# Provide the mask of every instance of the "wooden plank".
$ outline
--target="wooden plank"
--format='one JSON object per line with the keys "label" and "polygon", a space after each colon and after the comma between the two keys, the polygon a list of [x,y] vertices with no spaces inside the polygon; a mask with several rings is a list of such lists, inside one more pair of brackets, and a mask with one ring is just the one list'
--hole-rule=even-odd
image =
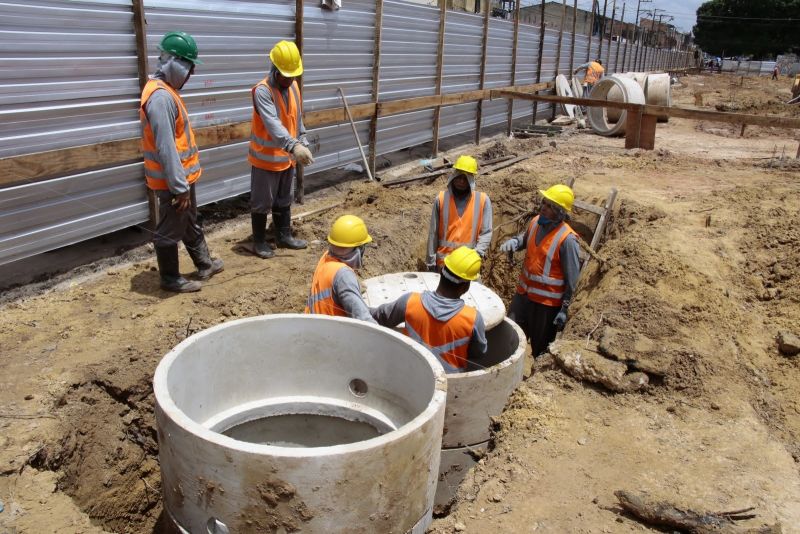
{"label": "wooden plank", "polygon": [[631,111],[635,111],[641,105],[628,103],[582,98],[564,97],[553,95],[541,95],[516,91],[511,91],[498,89],[493,91],[493,97],[502,98],[512,98],[535,101],[539,101],[562,104],[573,104],[582,106],[599,107],[604,107],[616,109],[622,109]]}
{"label": "wooden plank", "polygon": [[[303,51],[303,38],[304,16],[303,0],[296,0],[295,11],[295,43],[302,57]],[[304,204],[304,165],[297,163],[295,169],[295,183],[294,200],[299,204]],[[303,76],[300,76],[297,81],[301,97],[301,101],[304,94]]]}
{"label": "wooden plank", "polygon": [[640,148],[641,130],[641,126],[642,114],[640,109],[636,112],[627,112],[625,131],[625,149],[633,149]]}
{"label": "wooden plank", "polygon": [[[541,0],[541,9],[540,14],[541,18],[540,31],[540,37],[538,45],[538,54],[536,76],[536,83],[541,83],[541,69],[543,58],[543,53],[545,38],[545,28],[546,30],[545,19],[546,11],[545,0]],[[535,124],[537,118],[538,106],[538,101],[533,101],[532,120],[531,124]]]}
{"label": "wooden plank", "polygon": [[[512,57],[511,76],[511,84],[512,86],[516,84],[516,72],[518,53],[519,30],[521,1],[517,1],[515,4]],[[511,136],[513,124],[513,112],[514,102],[511,98],[508,103],[508,113],[506,133],[507,136]]]}
{"label": "wooden plank", "polygon": [[[606,223],[607,223],[610,213],[612,213],[613,208],[618,192],[616,188],[612,188],[603,209],[603,214],[601,214],[590,244],[590,250],[595,251],[604,233]],[[582,262],[581,269],[588,263],[588,258]]]}
{"label": "wooden plank", "polygon": [[[348,122],[347,116],[343,106],[335,108],[305,112],[303,116],[303,121],[307,128],[315,128],[323,126]],[[376,104],[372,103],[365,103],[356,105],[349,107],[354,120],[363,120],[371,118],[375,111]]]}
{"label": "wooden plank", "polygon": [[376,105],[371,118],[369,144],[369,164],[373,177],[376,173],[377,145],[378,111],[379,90],[381,49],[382,19],[383,21],[383,0],[376,0],[375,11],[375,21],[373,65],[372,76],[372,100]]}
{"label": "wooden plank", "polygon": [[604,208],[581,200],[575,199],[573,203],[573,207],[576,207],[581,210],[586,211],[593,213],[597,215],[602,215],[606,212]]}
{"label": "wooden plank", "polygon": [[586,62],[592,61],[591,53],[591,49],[594,30],[595,10],[595,5],[596,1],[592,0],[592,8],[590,22],[589,31],[589,35],[587,51],[587,55]]}
{"label": "wooden plank", "polygon": [[642,114],[640,124],[639,144],[639,148],[647,150],[653,150],[655,146],[655,138],[658,116],[647,114]]}
{"label": "wooden plank", "polygon": [[[443,70],[445,35],[446,13],[447,13],[446,4],[446,0],[439,0],[439,4],[440,12],[439,17],[438,42],[436,70],[435,95],[441,95],[441,91],[443,74]],[[439,148],[439,136],[441,107],[437,106],[434,111],[432,139],[432,157],[437,157]]]}
{"label": "wooden plank", "polygon": [[[147,48],[147,39],[145,13],[143,0],[132,0],[134,30],[137,54],[137,67],[139,86],[141,92],[148,81],[149,74],[149,70]],[[154,191],[148,188],[147,190],[149,221],[150,229],[155,230],[160,216],[158,199]]]}
{"label": "wooden plank", "polygon": [[[487,3],[483,24],[483,34],[481,58],[480,71],[480,79],[479,86],[482,91],[484,89],[485,83],[486,64],[488,43],[489,27],[489,16],[491,11],[491,7],[490,3]],[[483,99],[478,101],[475,134],[475,144],[480,144],[481,129],[483,114]]]}

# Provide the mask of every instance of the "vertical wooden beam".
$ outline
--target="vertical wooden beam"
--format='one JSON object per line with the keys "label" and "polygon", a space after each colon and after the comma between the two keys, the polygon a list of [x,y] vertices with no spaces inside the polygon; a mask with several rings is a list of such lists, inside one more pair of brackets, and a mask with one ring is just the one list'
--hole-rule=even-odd
{"label": "vertical wooden beam", "polygon": [[[578,11],[577,6],[577,0],[574,0],[573,5],[573,18],[572,23],[571,46],[569,66],[569,76],[571,77],[574,69],[575,49],[576,36],[577,22],[577,15]],[[580,97],[583,95],[575,95],[575,97]]]}
{"label": "vertical wooden beam", "polygon": [[[132,0],[133,21],[137,54],[137,64],[139,88],[142,90],[148,81],[149,72],[147,42],[146,21],[143,0]],[[147,188],[149,220],[151,230],[155,230],[160,217],[158,200],[153,190]]]}
{"label": "vertical wooden beam", "polygon": [[645,29],[644,34],[645,38],[643,51],[642,56],[642,65],[639,71],[646,72],[649,70],[647,60],[648,52],[648,48],[647,44],[649,40],[650,32]]}
{"label": "vertical wooden beam", "polygon": [[[622,45],[622,31],[621,31],[617,41],[617,44],[615,56],[615,71],[620,72],[624,71],[624,66],[620,71],[619,62],[619,57],[620,49]],[[626,5],[623,1],[622,15],[620,20],[622,24],[622,28],[624,29],[624,21],[625,9]],[[613,21],[612,23],[612,29],[613,27]],[[624,61],[624,55],[623,58]]]}
{"label": "vertical wooden beam", "polygon": [[[513,39],[512,62],[511,71],[511,85],[512,87],[516,85],[516,73],[518,54],[518,44],[519,34],[520,14],[521,0],[517,0],[515,4]],[[507,135],[511,137],[513,125],[513,113],[514,99],[508,99]]]}
{"label": "vertical wooden beam", "polygon": [[[604,5],[601,25],[600,26],[600,30],[598,38],[599,42],[598,52],[597,55],[597,59],[603,60],[602,59],[603,39],[605,31],[605,27],[607,8],[607,1],[609,0],[604,0]],[[610,65],[606,65],[607,68],[610,68]]]}
{"label": "vertical wooden beam", "polygon": [[[446,0],[439,0],[440,14],[440,21],[438,39],[437,61],[436,70],[436,96],[441,94],[443,71],[445,31],[446,15]],[[437,157],[439,145],[439,132],[440,124],[441,106],[437,106],[434,110],[433,127],[432,152],[432,157]]]}
{"label": "vertical wooden beam", "polygon": [[[302,57],[303,51],[303,29],[304,23],[303,0],[296,0],[295,10],[295,43]],[[295,168],[295,203],[304,204],[304,166],[298,162]],[[301,75],[297,81],[300,92],[301,101],[303,97],[303,78]]]}
{"label": "vertical wooden beam", "polygon": [[593,60],[592,53],[591,49],[594,29],[595,11],[595,4],[599,10],[599,5],[596,0],[592,0],[592,8],[590,20],[589,33],[588,45],[586,62]]}
{"label": "vertical wooden beam", "polygon": [[[557,44],[556,58],[553,75],[553,80],[558,77],[561,57],[561,51],[563,40],[563,34],[566,15],[566,0],[562,0],[562,9],[559,33]],[[551,117],[555,120],[557,105],[553,104],[552,107],[552,112]]]}
{"label": "vertical wooden beam", "polygon": [[[487,58],[489,30],[489,20],[491,9],[491,3],[487,2],[486,10],[484,16],[482,50],[480,69],[480,77],[479,88],[484,90]],[[475,145],[479,144],[480,140],[483,114],[483,101],[482,99],[478,101],[475,135]]]}
{"label": "vertical wooden beam", "polygon": [[379,84],[380,78],[381,43],[382,33],[383,5],[383,0],[376,0],[375,7],[375,22],[372,82],[372,101],[376,104],[374,113],[371,119],[370,126],[369,151],[369,164],[372,176],[376,176],[377,141],[378,119],[378,106],[380,86]]}
{"label": "vertical wooden beam", "polygon": [[[611,61],[612,57],[611,52],[611,47],[613,35],[613,31],[615,19],[616,4],[616,0],[613,0],[612,5],[612,14],[610,27],[608,33],[608,64],[606,67],[607,70],[611,71]],[[616,64],[614,68],[616,69]]]}
{"label": "vertical wooden beam", "polygon": [[[537,68],[536,79],[536,83],[541,83],[541,70],[545,37],[545,0],[541,0],[541,7],[540,36],[538,50]],[[533,101],[533,109],[532,124],[535,124],[537,118],[538,106],[538,101]]]}

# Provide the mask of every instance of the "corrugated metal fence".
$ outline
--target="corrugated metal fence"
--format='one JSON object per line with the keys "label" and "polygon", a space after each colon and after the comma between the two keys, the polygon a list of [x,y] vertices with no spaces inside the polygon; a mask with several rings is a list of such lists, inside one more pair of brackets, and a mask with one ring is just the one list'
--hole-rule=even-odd
{"label": "corrugated metal fence", "polygon": [[[0,1],[0,158],[130,138],[139,136],[137,56],[131,0],[40,0],[35,3]],[[178,28],[196,36],[204,63],[182,91],[195,127],[241,122],[251,117],[250,87],[264,76],[268,68],[267,52],[277,40],[295,38],[295,1],[185,0],[144,0],[150,68],[157,64],[157,43],[164,32]],[[148,210],[141,163],[113,166],[0,189],[0,265],[146,221]],[[345,89],[350,105],[371,102],[375,13],[375,1],[348,0],[344,9],[332,13],[307,4],[304,10],[304,104],[307,111],[341,106],[336,87]],[[384,0],[379,100],[384,101],[435,94],[439,9],[408,2]],[[448,11],[446,18],[442,94],[479,89],[484,16]],[[247,142],[237,142],[200,151],[204,174],[197,190],[202,205],[249,191],[249,169],[246,159]],[[378,119],[377,154],[382,154],[431,141],[434,111],[427,109]],[[348,123],[310,130],[316,162],[305,170],[308,176],[360,159]],[[512,78],[513,22],[490,18],[485,88],[509,86]],[[603,42],[603,58],[608,72],[684,66],[682,53],[640,48],[634,64],[634,45],[624,54],[625,44]],[[516,85],[535,83],[540,28],[520,25]],[[477,117],[477,103],[465,103],[441,109],[440,138],[475,130]],[[540,81],[554,79],[558,32],[546,29]],[[575,66],[597,54],[601,42],[584,35],[575,35]],[[507,101],[484,102],[483,127],[503,123],[507,118]],[[563,33],[559,72],[568,73],[572,35]],[[531,117],[531,103],[514,102],[514,118]],[[369,143],[369,120],[356,123],[362,143]],[[540,118],[549,115],[549,107],[539,105]]]}

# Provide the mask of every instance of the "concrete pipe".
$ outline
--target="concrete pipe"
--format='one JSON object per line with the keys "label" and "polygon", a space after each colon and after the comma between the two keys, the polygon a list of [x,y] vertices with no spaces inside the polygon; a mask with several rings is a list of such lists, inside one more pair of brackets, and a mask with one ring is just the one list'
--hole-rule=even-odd
{"label": "concrete pipe", "polygon": [[[614,86],[621,90],[623,96],[621,101],[626,103],[645,104],[644,93],[640,86],[632,79],[611,76],[602,79],[593,87],[590,98],[600,100],[611,100],[607,97]],[[623,110],[616,124],[610,124],[607,117],[607,109],[602,107],[589,107],[588,112],[589,121],[593,130],[600,135],[607,136],[613,136],[624,135],[627,116],[627,111]]]}
{"label": "concrete pipe", "polygon": [[[621,89],[617,87],[612,87],[607,96],[607,100],[617,102],[623,102],[623,93]],[[622,110],[611,108],[607,108],[607,119],[609,123],[614,124],[618,122],[621,116]],[[634,79],[632,73],[619,73],[611,75],[614,77]]]}
{"label": "concrete pipe", "polygon": [[[671,80],[669,74],[665,73],[648,75],[645,88],[646,102],[649,105],[653,105],[671,107]],[[656,116],[658,117],[658,122],[668,122],[669,118],[668,114],[661,114]]]}
{"label": "concrete pipe", "polygon": [[645,90],[647,81],[648,74],[640,72],[632,72],[628,74],[639,84],[643,91]]}
{"label": "concrete pipe", "polygon": [[422,533],[430,522],[439,465],[447,382],[443,370],[427,349],[398,333],[352,319],[288,314],[249,318],[225,323],[191,336],[165,356],[155,372],[154,385],[164,507],[181,532],[251,532]]}
{"label": "concrete pipe", "polygon": [[[563,74],[559,74],[556,78],[555,82],[557,95],[559,96],[571,98],[575,96],[572,91],[569,80]],[[562,107],[567,115],[571,118],[575,118],[575,105],[571,104],[561,104]]]}

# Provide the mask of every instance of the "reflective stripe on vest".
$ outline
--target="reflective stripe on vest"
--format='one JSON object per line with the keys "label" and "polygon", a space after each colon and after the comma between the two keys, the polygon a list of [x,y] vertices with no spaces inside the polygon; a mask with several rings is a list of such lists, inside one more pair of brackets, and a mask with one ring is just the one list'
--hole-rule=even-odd
{"label": "reflective stripe on vest", "polygon": [[412,293],[408,300],[406,306],[404,331],[409,337],[422,344],[435,355],[447,372],[462,372],[467,368],[468,347],[471,340],[477,313],[476,309],[465,305],[456,315],[446,322],[439,321],[430,315],[422,304],[421,293]]}
{"label": "reflective stripe on vest", "polygon": [[283,150],[283,146],[273,139],[260,116],[256,104],[255,93],[259,86],[266,87],[271,93],[273,101],[279,120],[293,138],[298,138],[302,117],[302,101],[297,83],[293,82],[288,91],[288,99],[284,99],[280,89],[271,85],[268,76],[251,89],[253,104],[252,129],[250,139],[248,160],[254,167],[275,172],[282,171],[297,164],[287,151]]}
{"label": "reflective stripe on vest", "polygon": [[486,199],[485,193],[472,192],[471,197],[464,209],[463,215],[459,216],[454,198],[449,190],[439,192],[438,201],[439,213],[438,238],[438,245],[436,256],[437,265],[441,266],[446,256],[461,246],[466,246],[474,249],[477,245]]}
{"label": "reflective stripe on vest", "polygon": [[160,162],[156,146],[155,137],[145,111],[147,103],[154,92],[160,89],[167,91],[173,99],[179,112],[175,122],[175,146],[185,174],[186,179],[189,184],[195,183],[202,173],[198,150],[185,105],[180,95],[167,84],[161,80],[151,79],[147,83],[142,93],[139,111],[142,128],[142,147],[145,171],[145,177],[149,188],[155,190],[168,190],[168,179]]}
{"label": "reflective stripe on vest", "polygon": [[333,282],[338,271],[343,268],[349,268],[346,264],[331,256],[326,252],[320,259],[313,275],[311,287],[306,306],[305,313],[311,313],[335,316],[347,317],[349,315],[345,311],[335,303],[333,291]]}
{"label": "reflective stripe on vest", "polygon": [[576,232],[567,224],[562,222],[558,228],[544,237],[538,246],[534,240],[539,227],[538,216],[533,219],[528,230],[526,259],[517,286],[517,293],[526,294],[531,301],[550,306],[560,306],[563,297],[565,281],[560,261],[560,248],[566,238]]}
{"label": "reflective stripe on vest", "polygon": [[586,70],[586,74],[584,78],[584,83],[591,84],[595,84],[600,78],[604,72],[604,67],[598,63],[592,60]]}

